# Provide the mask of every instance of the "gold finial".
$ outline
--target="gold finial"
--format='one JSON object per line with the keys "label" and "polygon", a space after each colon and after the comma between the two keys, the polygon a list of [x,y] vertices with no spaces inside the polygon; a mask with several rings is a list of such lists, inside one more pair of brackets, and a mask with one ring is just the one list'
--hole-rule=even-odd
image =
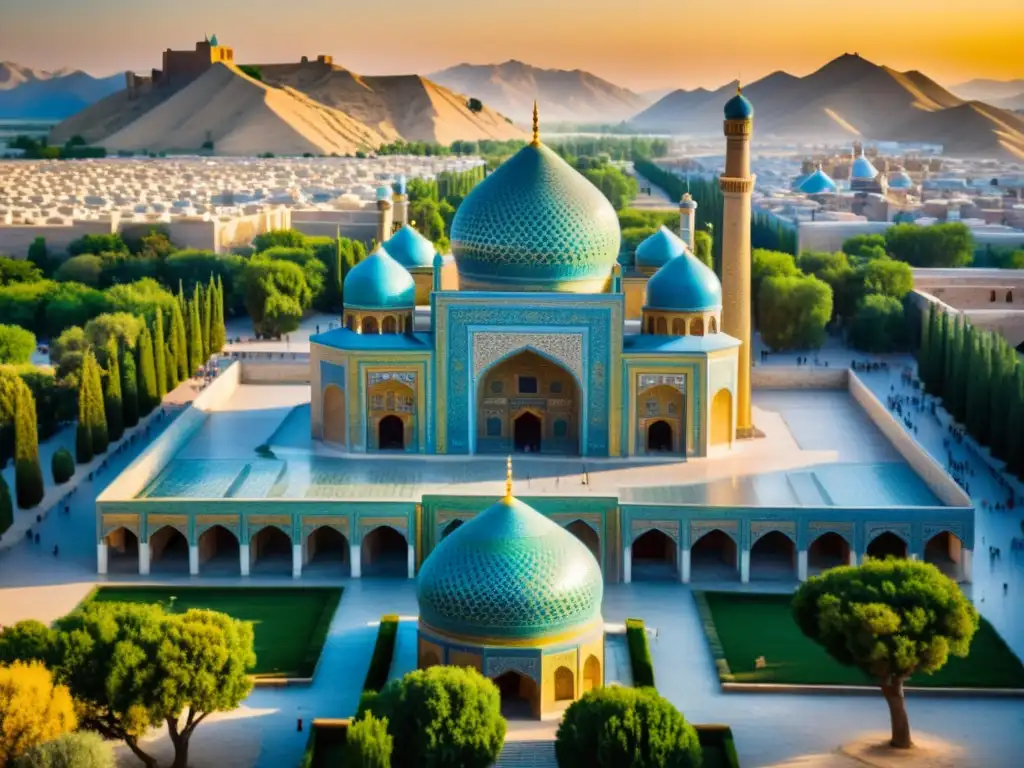
{"label": "gold finial", "polygon": [[512,462],[510,454],[507,458],[507,465],[506,482],[505,499],[512,499]]}
{"label": "gold finial", "polygon": [[531,144],[533,146],[537,146],[540,144],[539,131],[539,114],[537,102],[538,101],[534,100],[533,111],[533,132]]}
{"label": "gold finial", "polygon": [[736,91],[736,95],[742,95],[742,87],[741,82],[738,78],[737,82]]}

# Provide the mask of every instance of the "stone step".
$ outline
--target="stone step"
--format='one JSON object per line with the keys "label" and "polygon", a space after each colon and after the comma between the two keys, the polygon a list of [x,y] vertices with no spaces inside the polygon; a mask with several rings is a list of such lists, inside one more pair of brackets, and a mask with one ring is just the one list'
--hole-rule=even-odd
{"label": "stone step", "polygon": [[557,764],[555,756],[554,742],[549,740],[543,741],[521,741],[507,742],[494,768],[556,768]]}

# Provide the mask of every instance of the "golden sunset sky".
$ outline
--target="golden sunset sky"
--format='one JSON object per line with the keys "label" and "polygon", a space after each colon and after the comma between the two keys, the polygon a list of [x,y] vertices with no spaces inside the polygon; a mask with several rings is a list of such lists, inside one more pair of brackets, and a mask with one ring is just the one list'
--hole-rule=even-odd
{"label": "golden sunset sky", "polygon": [[491,63],[514,58],[542,67],[581,68],[636,90],[720,85],[739,76],[747,83],[780,68],[802,76],[844,52],[857,52],[872,61],[899,69],[918,69],[947,86],[976,77],[1007,79],[1024,77],[1024,0],[750,0],[518,0],[170,0],[161,3],[130,0],[0,0],[0,59],[40,68],[76,67],[101,76],[128,69],[144,72],[159,65],[163,48],[188,48],[205,34],[217,33],[220,43],[234,46],[239,63],[279,62],[328,52],[340,64],[365,74],[428,73],[460,62]]}

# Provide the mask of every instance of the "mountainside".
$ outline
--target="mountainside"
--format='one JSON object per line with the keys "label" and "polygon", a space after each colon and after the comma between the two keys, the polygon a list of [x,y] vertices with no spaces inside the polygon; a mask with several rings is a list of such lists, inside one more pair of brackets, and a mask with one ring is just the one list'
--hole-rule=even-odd
{"label": "mountainside", "polygon": [[993,105],[1003,109],[1020,111],[1024,109],[1024,91],[1012,97],[996,99],[991,102]]}
{"label": "mountainside", "polygon": [[1008,81],[1003,81],[988,79],[976,79],[951,87],[951,90],[962,98],[993,102],[1002,99],[1011,98],[1024,93],[1024,79],[1019,79]]}
{"label": "mountainside", "polygon": [[[1024,158],[1024,128],[1019,115],[979,102],[962,100],[918,71],[900,72],[847,53],[802,79],[779,71],[744,87],[743,92],[755,106],[757,136],[791,139],[841,141],[859,137],[864,139],[939,143],[952,155]],[[737,89],[735,81],[716,90],[675,91],[629,121],[637,129],[690,134],[719,134],[722,129],[722,107]]]}
{"label": "mountainside", "polygon": [[9,62],[0,62],[0,119],[35,119],[58,120],[69,116],[89,105],[124,87],[124,76],[119,74],[104,78],[97,78],[80,71],[59,70],[52,72],[25,67]]}
{"label": "mountainside", "polygon": [[498,64],[482,65],[462,64],[431,74],[431,79],[461,94],[478,99],[488,106],[517,120],[527,122],[531,120],[533,103],[536,98],[542,119],[546,122],[616,122],[630,118],[650,103],[648,99],[587,72],[578,70],[543,69],[513,60]]}

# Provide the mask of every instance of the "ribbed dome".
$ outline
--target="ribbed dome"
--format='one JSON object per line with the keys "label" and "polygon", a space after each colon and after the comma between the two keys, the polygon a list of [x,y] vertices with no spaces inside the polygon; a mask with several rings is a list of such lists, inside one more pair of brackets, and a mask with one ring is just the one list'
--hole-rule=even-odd
{"label": "ribbed dome", "polygon": [[722,286],[716,274],[693,255],[687,253],[677,258],[671,259],[648,280],[646,291],[645,309],[661,311],[690,312],[699,312],[720,310],[722,306]]}
{"label": "ribbed dome", "polygon": [[818,166],[815,172],[806,177],[800,184],[799,189],[802,193],[811,195],[816,194],[833,193],[837,191],[837,186],[833,180]]}
{"label": "ribbed dome", "polygon": [[410,273],[380,246],[372,254],[352,268],[348,273],[343,284],[343,303],[346,308],[375,310],[384,309],[413,309],[415,302],[415,283]]}
{"label": "ribbed dome", "polygon": [[578,628],[600,619],[604,584],[599,565],[587,547],[572,534],[517,499],[508,496],[470,520],[441,541],[423,563],[417,581],[417,595],[421,620],[436,630],[479,639],[541,639]]}
{"label": "ribbed dome", "polygon": [[853,162],[851,170],[851,180],[862,180],[867,181],[875,179],[879,172],[865,156],[861,153]]}
{"label": "ribbed dome", "polygon": [[738,90],[736,95],[731,98],[726,104],[724,110],[725,119],[730,120],[742,120],[751,119],[754,114],[754,110],[750,101]]}
{"label": "ribbed dome", "polygon": [[511,291],[599,291],[616,262],[620,245],[620,232],[617,214],[602,193],[547,146],[530,144],[519,151],[473,189],[459,207],[451,226],[451,245],[459,274],[467,283]]}
{"label": "ribbed dome", "polygon": [[636,266],[659,268],[670,260],[683,254],[688,250],[684,241],[663,225],[654,233],[642,241],[635,250],[635,262]]}
{"label": "ribbed dome", "polygon": [[430,241],[412,227],[407,224],[402,227],[384,243],[384,247],[389,255],[406,268],[421,267],[432,267],[436,249]]}

